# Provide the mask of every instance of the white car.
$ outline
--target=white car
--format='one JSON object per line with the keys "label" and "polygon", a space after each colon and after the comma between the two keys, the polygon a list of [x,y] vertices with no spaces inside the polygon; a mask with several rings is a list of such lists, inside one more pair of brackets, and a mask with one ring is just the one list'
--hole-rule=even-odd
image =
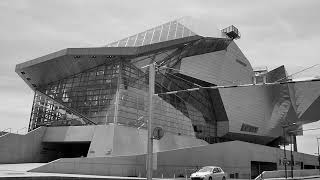
{"label": "white car", "polygon": [[220,167],[212,166],[205,166],[196,172],[191,174],[190,178],[192,179],[190,180],[226,180],[227,175]]}

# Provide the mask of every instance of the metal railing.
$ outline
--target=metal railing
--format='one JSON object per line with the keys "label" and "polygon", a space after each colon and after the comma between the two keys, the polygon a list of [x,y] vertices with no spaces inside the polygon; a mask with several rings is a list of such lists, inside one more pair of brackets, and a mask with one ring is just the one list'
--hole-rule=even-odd
{"label": "metal railing", "polygon": [[25,127],[15,130],[11,129],[13,128],[8,128],[1,130],[0,131],[0,137],[11,133],[12,135],[12,133],[17,134],[27,134],[28,132],[28,131],[27,127]]}
{"label": "metal railing", "polygon": [[0,131],[0,137],[5,135],[9,133],[11,133],[12,128],[11,130],[11,128],[7,128]]}
{"label": "metal railing", "polygon": [[24,127],[16,130],[16,134],[21,134],[18,132],[22,132],[20,131],[25,130],[25,133],[21,133],[23,134],[27,134],[28,132],[28,128],[26,127]]}

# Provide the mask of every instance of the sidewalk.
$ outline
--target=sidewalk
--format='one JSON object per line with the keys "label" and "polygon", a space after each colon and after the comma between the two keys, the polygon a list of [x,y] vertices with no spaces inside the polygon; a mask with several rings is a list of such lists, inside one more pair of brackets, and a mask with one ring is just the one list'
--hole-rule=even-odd
{"label": "sidewalk", "polygon": [[39,167],[47,163],[22,163],[20,164],[0,164],[0,171],[7,171],[5,170],[14,171],[25,171],[25,172],[32,169]]}
{"label": "sidewalk", "polygon": [[109,176],[86,175],[78,174],[70,174],[50,173],[39,173],[20,171],[0,170],[0,180],[3,179],[21,179],[36,180],[40,180],[44,179],[49,180],[54,180],[58,179],[60,180],[69,179],[67,180],[75,179],[79,180],[80,179],[84,179],[88,180],[93,179],[97,179],[116,180],[145,180],[145,178],[129,177]]}
{"label": "sidewalk", "polygon": [[5,179],[21,179],[36,180],[40,180],[44,179],[49,180],[54,180],[58,179],[60,180],[69,179],[67,180],[75,179],[79,180],[80,179],[97,179],[118,180],[141,180],[146,178],[129,177],[107,176],[88,175],[76,174],[71,174],[49,173],[43,173],[27,172],[27,171],[43,165],[43,163],[23,163],[21,164],[0,164],[0,180]]}

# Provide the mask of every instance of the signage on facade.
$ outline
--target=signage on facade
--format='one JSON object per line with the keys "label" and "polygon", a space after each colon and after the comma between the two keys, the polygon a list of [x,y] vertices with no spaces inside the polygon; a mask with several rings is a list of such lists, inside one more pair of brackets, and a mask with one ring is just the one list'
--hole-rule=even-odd
{"label": "signage on facade", "polygon": [[164,135],[164,131],[161,127],[158,127],[154,128],[153,132],[152,136],[153,134],[153,139],[160,140]]}

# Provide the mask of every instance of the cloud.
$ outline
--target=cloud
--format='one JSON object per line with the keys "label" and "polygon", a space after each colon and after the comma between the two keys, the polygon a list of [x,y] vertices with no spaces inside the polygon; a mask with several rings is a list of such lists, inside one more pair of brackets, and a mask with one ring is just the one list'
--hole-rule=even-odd
{"label": "cloud", "polygon": [[[216,24],[220,29],[233,24],[238,27],[242,35],[241,39],[236,42],[253,65],[258,66],[265,65],[273,68],[280,65],[287,65],[290,73],[296,72],[301,69],[319,63],[319,48],[320,34],[319,13],[320,1],[316,0],[303,1],[299,0],[271,0],[257,1],[247,0],[237,1],[231,0],[221,1],[205,0],[201,1],[191,0],[160,0],[156,1],[144,0],[119,0],[115,1],[95,0],[12,0],[8,1],[0,1],[0,50],[1,54],[0,69],[0,88],[2,101],[0,105],[0,113],[4,114],[0,120],[2,124],[15,125],[14,123],[26,124],[31,108],[33,93],[14,72],[15,65],[22,62],[69,47],[79,47],[102,46],[106,44],[137,33],[174,19],[184,16],[193,16],[207,20],[209,30],[210,24]],[[320,69],[315,69],[308,74],[319,75]]]}

